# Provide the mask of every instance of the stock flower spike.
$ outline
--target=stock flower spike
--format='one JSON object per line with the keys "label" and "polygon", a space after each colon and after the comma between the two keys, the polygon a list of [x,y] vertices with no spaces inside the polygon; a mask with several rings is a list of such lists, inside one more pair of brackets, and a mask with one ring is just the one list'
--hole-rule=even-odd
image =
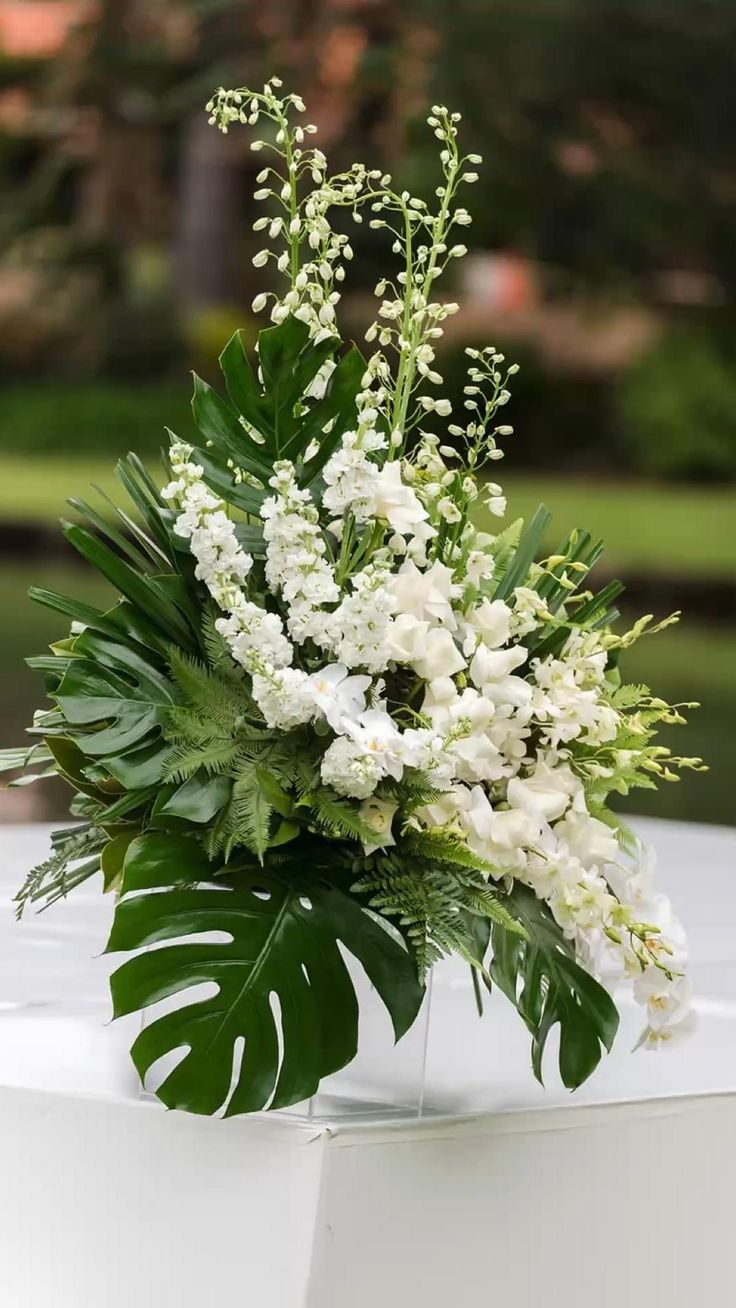
{"label": "stock flower spike", "polygon": [[[533,1068],[540,1079],[547,1036],[558,1025],[560,1076],[571,1089],[586,1080],[614,1039],[619,1018],[610,991],[627,979],[646,1014],[642,1042],[653,1047],[685,1033],[691,1024],[685,938],[667,900],[654,887],[650,857],[608,806],[609,797],[701,765],[653,743],[656,725],[682,721],[679,709],[622,680],[618,661],[630,642],[658,628],[646,617],[625,633],[614,631],[619,584],[588,588],[601,545],[579,529],[541,560],[548,511],[489,534],[476,524],[507,509],[502,488],[487,476],[512,428],[501,419],[515,370],[494,347],[470,351],[463,415],[452,415],[435,354],[445,319],[458,309],[436,291],[446,265],[466,252],[456,233],[472,221],[458,197],[476,178],[477,157],[460,153],[457,115],[435,105],[427,121],[439,144],[440,179],[433,209],[361,163],[331,177],[298,96],[283,94],[275,77],[260,92],[220,90],[207,107],[214,126],[260,125],[258,192],[265,244],[252,260],[266,280],[252,307],[270,315],[250,360],[237,333],[220,357],[228,398],[195,378],[193,436],[171,436],[167,485],[161,490],[132,453],[117,470],[134,508],[117,525],[82,502],[73,505],[86,524],[65,527],[71,544],[110,582],[119,597],[106,612],[44,590],[33,597],[73,621],[70,634],[30,664],[44,676],[51,706],[35,715],[30,747],[5,751],[3,767],[25,770],[24,782],[57,773],[74,787],[74,827],[54,835],[52,857],[29,875],[17,904],[51,904],[99,871],[117,903],[108,949],[129,954],[111,980],[115,1015],[153,1009],[131,1052],[141,1076],[166,1055],[170,1068],[156,1091],[166,1105],[201,1113],[243,1113],[302,1101],[357,1053],[359,1007],[342,949],[359,959],[402,1037],[420,1010],[428,970],[446,954],[458,955],[516,1006],[531,1035]],[[330,224],[339,209],[386,233],[398,270],[380,280],[367,357],[337,335],[337,310],[351,243]]]}

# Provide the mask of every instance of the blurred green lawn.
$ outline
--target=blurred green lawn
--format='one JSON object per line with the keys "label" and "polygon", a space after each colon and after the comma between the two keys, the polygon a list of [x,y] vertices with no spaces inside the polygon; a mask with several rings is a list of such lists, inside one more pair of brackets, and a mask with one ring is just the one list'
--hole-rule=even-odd
{"label": "blurred green lawn", "polygon": [[[605,538],[607,570],[621,568],[679,576],[736,577],[736,487],[705,487],[675,486],[656,483],[618,483],[568,480],[512,475],[503,479],[509,503],[508,521],[521,515],[527,519],[540,502],[546,503],[555,517],[547,545],[553,550],[571,527],[580,526]],[[92,483],[115,495],[114,458],[47,457],[30,459],[20,455],[4,453],[0,455],[0,522],[49,523],[69,513],[65,503],[68,496],[89,497]],[[498,530],[499,520],[481,516],[484,526]],[[157,472],[157,459],[148,460],[153,471]]]}

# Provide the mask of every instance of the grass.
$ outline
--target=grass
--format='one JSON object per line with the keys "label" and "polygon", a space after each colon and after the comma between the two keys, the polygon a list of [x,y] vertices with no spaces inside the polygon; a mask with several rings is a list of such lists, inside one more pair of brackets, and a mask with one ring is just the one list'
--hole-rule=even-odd
{"label": "grass", "polygon": [[[554,529],[547,543],[551,550],[572,526],[582,526],[605,539],[607,568],[716,579],[736,576],[736,487],[712,487],[669,486],[655,483],[607,483],[563,481],[538,477],[509,476],[505,482],[509,503],[509,517],[529,516],[540,502],[545,502],[554,514]],[[88,498],[92,482],[115,495],[114,456],[28,458],[20,454],[0,453],[0,522],[51,524],[67,513],[66,500],[70,494]],[[490,529],[498,528],[498,519],[486,518],[482,524]],[[147,461],[154,472],[159,463],[155,456]]]}
{"label": "grass", "polygon": [[[736,576],[736,486],[699,487],[640,482],[583,481],[511,475],[503,480],[509,503],[509,518],[529,517],[539,503],[544,502],[553,513],[553,529],[546,544],[554,550],[571,527],[583,527],[604,540],[606,569],[693,577],[724,578]],[[487,516],[482,524],[490,530],[497,521]]]}
{"label": "grass", "polygon": [[144,452],[156,452],[164,439],[166,425],[184,434],[191,428],[191,415],[186,385],[166,381],[156,384],[102,380],[85,382],[41,381],[37,383],[3,384],[0,411],[0,448],[8,453],[58,456],[60,451],[72,450],[93,455],[101,448],[119,455],[131,448]]}
{"label": "grass", "polygon": [[[52,456],[32,459],[16,454],[0,453],[0,523],[13,523],[49,525],[63,516],[71,516],[65,501],[70,495],[89,499],[91,485],[96,484],[122,502],[122,497],[114,475],[115,457]],[[158,460],[152,459],[148,463],[154,468]]]}

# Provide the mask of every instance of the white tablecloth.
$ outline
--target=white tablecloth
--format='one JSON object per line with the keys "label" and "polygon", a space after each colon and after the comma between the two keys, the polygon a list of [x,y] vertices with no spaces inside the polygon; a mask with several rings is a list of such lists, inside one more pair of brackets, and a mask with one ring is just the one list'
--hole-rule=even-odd
{"label": "white tablecloth", "polygon": [[[266,1308],[470,1307],[487,1299],[522,1308],[616,1308],[654,1296],[669,1308],[732,1304],[732,1176],[736,1145],[736,831],[647,821],[636,825],[659,849],[662,885],[673,895],[689,930],[700,1026],[690,1043],[657,1055],[630,1052],[638,1018],[626,1008],[618,1049],[583,1090],[570,1097],[550,1074],[546,1091],[531,1080],[526,1035],[509,1006],[494,1006],[479,1024],[472,1007],[465,969],[439,969],[429,1019],[425,1089],[429,1113],[422,1119],[268,1116],[219,1122],[166,1113],[140,1096],[127,1052],[136,1024],[110,1024],[106,974],[114,961],[100,956],[112,906],[91,885],[48,913],[15,925],[9,899],[28,866],[44,854],[47,828],[5,827],[0,882],[0,1303],[6,1308],[220,1308],[241,1303]],[[380,1101],[388,1075],[386,1058],[368,1053],[354,1074],[362,1091]],[[398,1075],[412,1081],[417,1067],[410,1058]]]}

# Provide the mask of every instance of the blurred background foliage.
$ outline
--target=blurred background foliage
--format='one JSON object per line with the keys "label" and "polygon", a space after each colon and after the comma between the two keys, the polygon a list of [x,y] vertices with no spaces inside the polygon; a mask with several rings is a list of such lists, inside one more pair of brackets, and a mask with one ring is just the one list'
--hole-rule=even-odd
{"label": "blurred background foliage", "polygon": [[[560,536],[576,522],[607,535],[607,566],[628,581],[633,603],[655,613],[686,606],[686,623],[631,652],[629,670],[673,699],[703,699],[683,749],[707,754],[714,771],[637,802],[650,812],[732,822],[729,775],[736,764],[736,234],[736,7],[729,0],[404,0],[0,0],[0,592],[12,627],[0,654],[0,718],[6,743],[15,743],[38,689],[17,661],[59,632],[22,598],[29,579],[61,578],[78,591],[93,584],[72,566],[51,528],[69,493],[83,494],[90,480],[110,489],[113,459],[132,446],[156,460],[167,426],[188,434],[188,369],[212,374],[220,348],[236,325],[256,334],[248,305],[264,278],[251,267],[254,159],[246,131],[222,136],[208,127],[202,107],[215,85],[258,84],[274,71],[303,93],[333,166],[361,158],[389,169],[421,195],[435,188],[434,140],[423,124],[427,106],[438,99],[463,112],[466,147],[484,154],[480,183],[472,191],[471,252],[451,289],[464,311],[450,321],[441,366],[451,398],[462,393],[465,345],[491,341],[520,363],[510,415],[516,429],[501,470],[515,514],[544,498],[557,513]],[[351,231],[356,257],[343,316],[357,338],[372,314],[372,286],[385,262],[385,245],[366,224]],[[36,815],[30,790],[3,797],[0,812],[13,819]],[[64,802],[54,793],[41,798],[44,812],[58,813]]]}

